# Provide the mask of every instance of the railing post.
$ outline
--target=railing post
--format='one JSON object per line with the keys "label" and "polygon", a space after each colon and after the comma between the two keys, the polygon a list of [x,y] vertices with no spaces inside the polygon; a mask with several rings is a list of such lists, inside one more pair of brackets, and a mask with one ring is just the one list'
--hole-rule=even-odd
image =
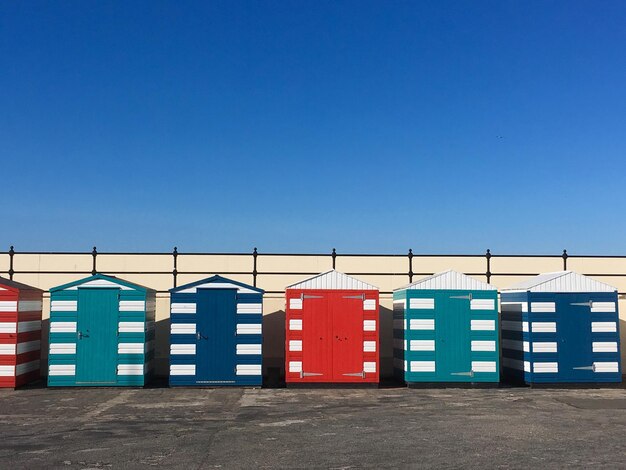
{"label": "railing post", "polygon": [[408,253],[409,269],[408,271],[409,283],[411,283],[413,278],[413,254],[412,249],[409,249]]}
{"label": "railing post", "polygon": [[97,255],[97,251],[96,246],[94,246],[92,252],[93,263],[92,266],[92,275],[95,275],[97,272],[96,259]]}
{"label": "railing post", "polygon": [[487,249],[486,254],[485,254],[487,266],[486,273],[487,283],[490,283],[490,280],[492,275],[490,262],[492,255],[490,252],[490,249]]}
{"label": "railing post", "polygon": [[256,247],[255,247],[252,254],[253,258],[253,269],[252,273],[253,277],[253,286],[257,288],[257,277],[258,273],[257,268],[257,263],[258,251]]}
{"label": "railing post", "polygon": [[564,248],[562,256],[563,260],[563,269],[564,271],[567,270],[567,262],[568,256],[566,248],[565,250]]}
{"label": "railing post", "polygon": [[336,259],[337,255],[335,247],[334,249],[333,247],[331,255],[332,259],[332,269],[335,270],[336,266]]}
{"label": "railing post", "polygon": [[14,272],[15,274],[14,267],[14,257],[15,253],[14,246],[10,246],[9,253],[9,260],[10,262],[8,274],[10,279],[13,280]]}
{"label": "railing post", "polygon": [[177,247],[175,246],[172,253],[173,257],[173,269],[172,273],[173,277],[173,287],[176,288],[177,286],[177,276],[178,272],[177,267],[177,258],[178,254]]}

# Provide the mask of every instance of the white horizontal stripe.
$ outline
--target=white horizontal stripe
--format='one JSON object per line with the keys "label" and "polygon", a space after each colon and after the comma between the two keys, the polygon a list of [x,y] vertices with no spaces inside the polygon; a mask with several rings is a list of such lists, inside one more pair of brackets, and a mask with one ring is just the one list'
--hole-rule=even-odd
{"label": "white horizontal stripe", "polygon": [[196,323],[171,323],[171,334],[196,334]]}
{"label": "white horizontal stripe", "polygon": [[496,361],[471,361],[471,368],[473,372],[484,373],[492,373],[496,372]]}
{"label": "white horizontal stripe", "polygon": [[410,319],[409,323],[411,330],[435,330],[435,319]]}
{"label": "white horizontal stripe", "polygon": [[494,310],[495,308],[495,303],[494,299],[472,299],[470,302],[470,309],[473,310]]}
{"label": "white horizontal stripe", "polygon": [[301,310],[303,307],[303,302],[301,298],[291,298],[293,299],[289,299],[289,308],[293,310]]}
{"label": "white horizontal stripe", "polygon": [[592,342],[592,350],[594,353],[611,352],[618,352],[618,347],[617,342]]}
{"label": "white horizontal stripe", "polygon": [[118,329],[119,333],[143,333],[145,330],[145,322],[119,322]]}
{"label": "white horizontal stripe", "polygon": [[482,340],[472,340],[471,343],[471,351],[496,351],[496,342],[494,341]]}
{"label": "white horizontal stripe", "polygon": [[117,376],[126,376],[130,375],[134,376],[139,375],[144,375],[145,371],[145,364],[119,364],[117,367]]}
{"label": "white horizontal stripe", "polygon": [[0,333],[16,333],[16,330],[17,326],[15,322],[0,322]]}
{"label": "white horizontal stripe", "polygon": [[21,300],[18,305],[18,312],[42,312],[42,301],[36,300],[35,301]]}
{"label": "white horizontal stripe", "polygon": [[17,301],[0,301],[0,312],[16,312],[17,310]]}
{"label": "white horizontal stripe", "polygon": [[225,282],[211,282],[184,289],[177,292],[180,293],[196,293],[200,289],[237,289],[237,293],[245,293],[258,294],[259,292],[255,290],[249,289],[233,283]]}
{"label": "white horizontal stripe", "polygon": [[289,364],[289,372],[294,373],[298,373],[302,371],[302,362],[300,361],[290,361]]}
{"label": "white horizontal stripe", "polygon": [[376,309],[376,300],[374,299],[367,299],[363,301],[363,310],[366,311],[375,311]]}
{"label": "white horizontal stripe", "polygon": [[170,310],[172,314],[196,314],[196,303],[172,303]]}
{"label": "white horizontal stripe", "polygon": [[0,377],[14,377],[15,375],[15,366],[11,365],[0,365]]}
{"label": "white horizontal stripe", "polygon": [[363,331],[376,331],[376,320],[364,320],[363,323]]}
{"label": "white horizontal stripe", "polygon": [[615,302],[592,302],[591,311],[592,312],[596,313],[596,312],[600,313],[601,312],[616,312],[616,306]]}
{"label": "white horizontal stripe", "polygon": [[145,301],[127,300],[120,300],[119,305],[119,312],[128,311],[145,311]]}
{"label": "white horizontal stripe", "polygon": [[170,344],[170,355],[196,355],[196,344]]}
{"label": "white horizontal stripe", "polygon": [[617,326],[616,322],[592,322],[591,325],[592,332],[617,332]]}
{"label": "white horizontal stripe", "polygon": [[435,361],[410,361],[410,372],[436,372],[436,365]]}
{"label": "white horizontal stripe", "polygon": [[14,344],[0,344],[0,355],[8,355],[12,356],[16,354],[16,345]]}
{"label": "white horizontal stripe", "polygon": [[376,367],[376,362],[364,362],[363,365],[363,372],[368,373],[376,373],[377,368]]}
{"label": "white horizontal stripe", "polygon": [[472,332],[473,331],[494,331],[495,329],[495,320],[471,320],[470,322]]}
{"label": "white horizontal stripe", "polygon": [[49,348],[49,354],[76,354],[76,343],[50,343]]}
{"label": "white horizontal stripe", "polygon": [[170,366],[170,375],[175,376],[187,376],[196,374],[196,366],[192,364],[177,364]]}
{"label": "white horizontal stripe", "polygon": [[261,364],[245,364],[241,365],[236,365],[236,376],[258,376],[262,375],[262,368]]}
{"label": "white horizontal stripe", "polygon": [[619,372],[619,366],[618,362],[593,362],[594,369],[593,369],[595,373],[615,373]]}
{"label": "white horizontal stripe", "polygon": [[27,363],[18,364],[16,367],[16,376],[17,376],[37,370],[39,370],[40,366],[40,362],[39,360],[35,360]]}
{"label": "white horizontal stripe", "polygon": [[289,324],[289,329],[292,331],[298,331],[302,330],[302,319],[290,319]]}
{"label": "white horizontal stripe", "polygon": [[553,353],[557,352],[557,343],[555,342],[532,342],[532,345],[533,353]]}
{"label": "white horizontal stripe", "polygon": [[77,331],[77,322],[66,322],[52,321],[50,324],[50,333],[73,333]]}
{"label": "white horizontal stripe", "polygon": [[60,364],[62,365],[49,365],[49,376],[75,376],[76,365]]}
{"label": "white horizontal stripe", "polygon": [[556,332],[556,322],[531,322],[531,331],[534,333],[552,333]]}
{"label": "white horizontal stripe", "polygon": [[41,321],[39,320],[34,320],[36,321],[31,321],[19,322],[18,325],[17,332],[20,333],[25,332],[36,331],[41,330]]}
{"label": "white horizontal stripe", "polygon": [[141,343],[118,343],[118,354],[143,354],[144,352],[145,345],[142,341]]}
{"label": "white horizontal stripe", "polygon": [[118,288],[122,290],[136,290],[132,288],[127,286],[126,286],[104,279],[97,279],[88,281],[81,284],[69,287],[63,290],[78,290],[78,288],[88,287],[93,288],[108,288],[112,287],[114,288]]}
{"label": "white horizontal stripe", "polygon": [[77,311],[77,300],[51,300],[51,306],[50,310],[53,312],[62,311],[69,311],[73,312]]}
{"label": "white horizontal stripe", "polygon": [[411,351],[435,351],[435,340],[409,340],[409,347]]}
{"label": "white horizontal stripe", "polygon": [[410,298],[409,301],[409,309],[435,309],[435,298]]}
{"label": "white horizontal stripe", "polygon": [[262,344],[236,344],[236,355],[262,355]]}
{"label": "white horizontal stripe", "polygon": [[530,306],[531,308],[531,312],[538,313],[553,313],[556,311],[556,307],[555,302],[531,302]]}
{"label": "white horizontal stripe", "polygon": [[521,341],[506,339],[502,339],[501,342],[502,348],[505,349],[515,350],[529,352],[529,341]]}
{"label": "white horizontal stripe", "polygon": [[366,352],[376,352],[376,341],[364,341],[363,344],[363,351]]}
{"label": "white horizontal stripe", "polygon": [[528,312],[528,302],[501,302],[501,311],[504,312],[524,312],[524,313]]}
{"label": "white horizontal stripe", "polygon": [[236,324],[236,334],[239,335],[258,334],[262,334],[262,324]]}
{"label": "white horizontal stripe", "polygon": [[558,373],[558,362],[534,362],[533,365],[533,373]]}
{"label": "white horizontal stripe", "polygon": [[302,351],[302,341],[300,340],[290,340],[289,343],[289,351]]}
{"label": "white horizontal stripe", "polygon": [[262,303],[237,303],[237,314],[262,314]]}

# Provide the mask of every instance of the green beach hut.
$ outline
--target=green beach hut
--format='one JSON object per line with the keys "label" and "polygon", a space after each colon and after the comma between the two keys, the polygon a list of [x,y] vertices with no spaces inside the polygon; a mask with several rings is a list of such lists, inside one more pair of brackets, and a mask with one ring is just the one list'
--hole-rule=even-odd
{"label": "green beach hut", "polygon": [[50,289],[51,300],[48,369],[48,386],[144,386],[152,372],[154,350],[156,291],[118,278],[97,274],[84,279]]}
{"label": "green beach hut", "polygon": [[455,271],[449,270],[425,278],[394,291],[393,296],[394,371],[396,377],[408,383],[459,382],[499,382],[499,354],[497,292],[495,287]]}

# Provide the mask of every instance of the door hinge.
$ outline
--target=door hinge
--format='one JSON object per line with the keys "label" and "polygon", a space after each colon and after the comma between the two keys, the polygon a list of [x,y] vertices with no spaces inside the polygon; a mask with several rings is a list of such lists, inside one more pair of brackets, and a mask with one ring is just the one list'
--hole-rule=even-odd
{"label": "door hinge", "polygon": [[300,378],[302,378],[312,376],[321,376],[324,374],[320,373],[314,373],[301,371],[300,374]]}
{"label": "door hinge", "polygon": [[593,365],[589,366],[573,367],[574,370],[590,370],[594,372],[596,371],[596,367],[594,363]]}
{"label": "door hinge", "polygon": [[301,294],[301,300],[308,299],[315,299],[324,298],[324,296],[315,295],[307,294]]}
{"label": "door hinge", "polygon": [[589,302],[572,303],[569,305],[576,306],[587,306],[590,308],[594,307],[593,306],[593,301],[587,301]]}
{"label": "door hinge", "polygon": [[360,371],[362,372],[350,373],[345,373],[341,375],[346,376],[360,377],[364,379],[365,379],[365,371]]}
{"label": "door hinge", "polygon": [[358,294],[360,295],[355,295],[343,296],[344,299],[359,299],[364,301],[365,299],[365,294]]}
{"label": "door hinge", "polygon": [[468,372],[461,372],[451,373],[451,375],[462,376],[466,376],[473,377],[474,375],[474,371],[472,370]]}
{"label": "door hinge", "polygon": [[450,296],[451,299],[459,299],[472,300],[472,293],[467,294],[469,295],[454,296]]}

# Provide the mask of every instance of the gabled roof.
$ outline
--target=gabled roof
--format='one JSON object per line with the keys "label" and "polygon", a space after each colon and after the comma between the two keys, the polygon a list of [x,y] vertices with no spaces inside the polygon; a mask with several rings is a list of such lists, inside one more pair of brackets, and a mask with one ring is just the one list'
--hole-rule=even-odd
{"label": "gabled roof", "polygon": [[333,270],[328,271],[288,286],[287,289],[305,289],[328,290],[379,290],[377,287],[340,272]]}
{"label": "gabled roof", "polygon": [[556,293],[563,292],[614,292],[618,290],[614,287],[609,285],[572,271],[560,271],[558,272],[544,273],[521,282],[517,284],[502,290],[503,292],[507,291],[542,292]]}
{"label": "gabled roof", "polygon": [[462,273],[452,270],[447,270],[424,278],[396,290],[414,289],[433,290],[497,290],[496,287],[484,282],[475,279]]}
{"label": "gabled roof", "polygon": [[0,290],[9,290],[13,291],[22,290],[34,290],[43,292],[43,290],[32,286],[15,281],[6,278],[0,277]]}
{"label": "gabled roof", "polygon": [[154,291],[152,289],[111,276],[100,274],[96,274],[76,281],[59,286],[51,288],[50,292],[65,290],[75,290],[81,287],[99,288],[116,287],[125,290]]}
{"label": "gabled roof", "polygon": [[171,289],[170,290],[171,293],[196,293],[198,288],[236,288],[239,293],[258,293],[263,294],[264,290],[250,285],[229,279],[215,274],[214,276],[201,280]]}

